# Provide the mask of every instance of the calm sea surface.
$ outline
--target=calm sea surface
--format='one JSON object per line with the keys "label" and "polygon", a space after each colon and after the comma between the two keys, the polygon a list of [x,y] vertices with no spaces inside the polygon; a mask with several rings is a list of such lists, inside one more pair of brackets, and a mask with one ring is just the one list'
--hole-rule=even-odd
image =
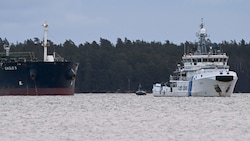
{"label": "calm sea surface", "polygon": [[217,97],[161,97],[154,97],[150,94],[143,96],[137,96],[134,94],[77,94],[73,96],[0,96],[0,141],[100,141],[98,140],[111,141],[125,140],[128,141],[165,141],[169,140],[188,141],[246,141],[250,141],[250,94],[233,94],[232,97],[223,98]]}

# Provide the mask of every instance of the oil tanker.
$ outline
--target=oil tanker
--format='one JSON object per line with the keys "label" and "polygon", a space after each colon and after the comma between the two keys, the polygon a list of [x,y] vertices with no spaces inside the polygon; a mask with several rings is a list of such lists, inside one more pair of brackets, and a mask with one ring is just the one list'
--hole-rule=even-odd
{"label": "oil tanker", "polygon": [[47,22],[43,23],[44,31],[44,36],[42,45],[44,49],[44,55],[43,60],[37,60],[32,52],[10,52],[10,48],[8,45],[4,45],[5,53],[0,53],[0,95],[74,95],[75,83],[79,63],[75,62],[71,62],[67,61],[61,57],[56,57],[56,53],[54,51],[53,55],[47,55],[47,48],[49,45],[47,40],[48,26]]}

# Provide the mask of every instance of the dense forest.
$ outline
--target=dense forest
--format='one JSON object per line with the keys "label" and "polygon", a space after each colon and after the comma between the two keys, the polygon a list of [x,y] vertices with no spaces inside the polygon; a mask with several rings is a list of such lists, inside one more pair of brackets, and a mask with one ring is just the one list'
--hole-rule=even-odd
{"label": "dense forest", "polygon": [[[47,52],[51,54],[55,51],[67,60],[79,62],[80,64],[78,71],[76,83],[76,93],[103,92],[133,92],[137,89],[139,84],[150,93],[153,85],[155,82],[165,82],[169,80],[169,76],[176,68],[177,63],[181,63],[181,57],[184,52],[184,46],[189,48],[191,50],[195,49],[195,44],[187,41],[178,45],[174,44],[167,40],[163,43],[154,41],[150,42],[139,40],[132,41],[126,38],[123,40],[119,38],[115,44],[106,39],[100,38],[100,42],[93,41],[92,43],[86,42],[83,44],[77,45],[71,40],[67,40],[62,44],[55,44],[51,41],[49,41],[50,45]],[[230,69],[237,72],[239,79],[236,85],[235,92],[250,92],[249,82],[250,80],[250,43],[246,43],[243,39],[239,42],[233,40],[229,41],[224,41],[220,43],[213,43],[212,46],[219,48],[229,56],[229,61]],[[8,44],[12,47],[10,51],[14,52],[19,51],[34,52],[37,58],[42,60],[43,54],[43,49],[41,45],[41,41],[37,38],[27,40],[22,43],[8,43],[8,39],[0,39],[0,46],[4,44]],[[4,51],[2,47],[0,47],[0,51]]]}

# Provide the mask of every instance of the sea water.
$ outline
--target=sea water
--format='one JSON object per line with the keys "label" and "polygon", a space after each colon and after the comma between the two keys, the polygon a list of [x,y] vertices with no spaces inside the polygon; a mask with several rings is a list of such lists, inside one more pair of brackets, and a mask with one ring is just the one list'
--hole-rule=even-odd
{"label": "sea water", "polygon": [[116,141],[120,140],[131,141],[165,141],[169,140],[186,141],[236,141],[250,141],[250,94],[234,94],[230,97],[154,97],[150,94],[143,96],[138,96],[134,94],[76,94],[73,96],[0,96],[0,141]]}

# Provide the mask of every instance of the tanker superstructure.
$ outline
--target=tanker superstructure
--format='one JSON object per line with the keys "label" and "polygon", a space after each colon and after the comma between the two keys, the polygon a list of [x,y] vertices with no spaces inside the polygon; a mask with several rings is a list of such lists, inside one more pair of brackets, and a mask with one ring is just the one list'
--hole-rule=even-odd
{"label": "tanker superstructure", "polygon": [[44,47],[44,56],[43,60],[37,60],[32,52],[10,52],[10,47],[4,44],[5,53],[0,53],[0,95],[73,95],[75,87],[75,81],[79,64],[79,63],[75,62],[71,62],[67,61],[61,57],[57,58],[54,52],[52,56],[47,54],[48,41],[47,40],[48,26],[47,22],[43,24],[44,30],[44,37],[42,46]]}

